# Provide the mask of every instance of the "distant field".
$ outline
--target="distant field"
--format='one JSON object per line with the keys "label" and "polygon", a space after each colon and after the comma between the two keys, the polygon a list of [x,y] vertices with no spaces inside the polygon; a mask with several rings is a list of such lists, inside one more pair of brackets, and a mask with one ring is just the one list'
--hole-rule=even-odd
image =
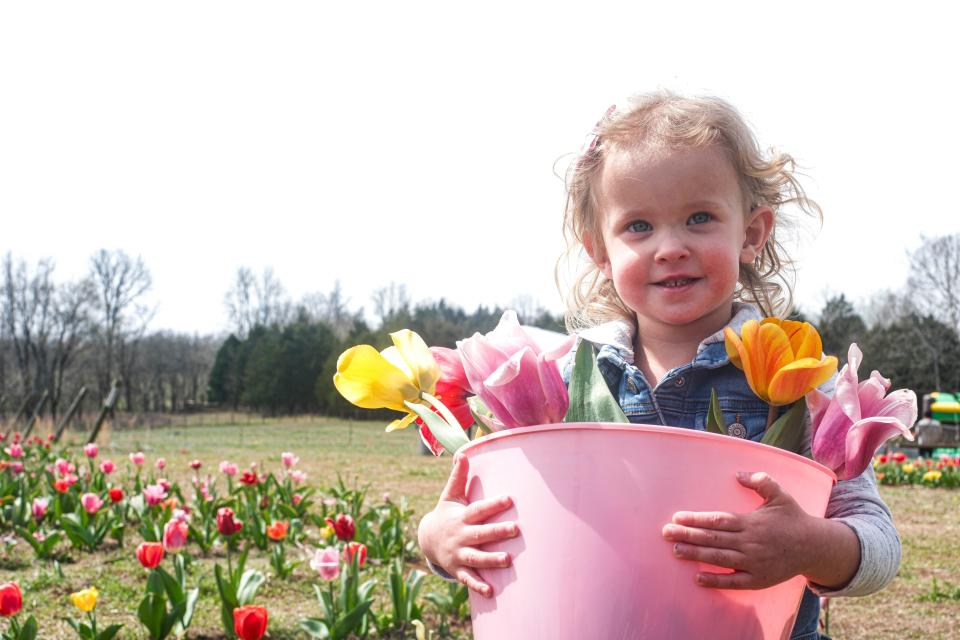
{"label": "distant field", "polygon": [[[150,458],[166,457],[170,476],[184,481],[188,476],[188,461],[197,457],[204,462],[203,472],[215,473],[220,459],[229,459],[243,466],[256,461],[275,471],[280,465],[280,452],[289,450],[298,454],[310,484],[321,489],[336,482],[339,474],[348,484],[369,484],[372,497],[388,491],[393,497],[406,496],[417,513],[411,526],[432,506],[449,470],[449,459],[421,455],[414,431],[386,434],[381,423],[363,422],[346,423],[329,418],[274,420],[269,423],[222,426],[198,425],[108,431],[102,441],[101,456],[123,461],[131,450],[144,450]],[[903,540],[904,555],[900,574],[886,590],[868,597],[833,601],[831,635],[837,639],[960,638],[960,491],[904,487],[883,487],[880,491],[892,509]],[[265,592],[265,600],[280,605],[271,611],[273,638],[306,637],[296,632],[296,621],[317,607],[305,580],[288,586],[281,584]],[[128,558],[109,552],[64,568],[69,576],[80,570],[100,576],[121,570],[115,587],[117,595],[139,598],[139,582],[121,578],[138,567]],[[60,614],[66,586],[48,585],[49,601],[36,603],[39,608]],[[0,581],[16,576],[24,581],[37,572],[36,566],[0,566]],[[424,591],[440,589],[438,581],[429,583]],[[132,631],[135,625],[131,615],[127,629]],[[79,583],[75,574],[68,587]],[[934,578],[940,587],[934,591]]]}

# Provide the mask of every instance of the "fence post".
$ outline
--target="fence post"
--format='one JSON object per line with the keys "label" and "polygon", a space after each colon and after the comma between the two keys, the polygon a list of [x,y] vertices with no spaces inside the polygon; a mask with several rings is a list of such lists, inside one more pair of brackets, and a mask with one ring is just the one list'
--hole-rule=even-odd
{"label": "fence post", "polygon": [[78,409],[87,392],[87,387],[82,386],[67,412],[56,427],[54,438],[54,442],[58,442],[66,426]]}
{"label": "fence post", "polygon": [[88,444],[95,442],[104,421],[109,412],[113,409],[116,402],[119,396],[120,387],[122,383],[119,379],[114,379],[111,389],[107,397],[104,401],[103,406],[92,431],[87,441]]}
{"label": "fence post", "polygon": [[40,399],[35,407],[31,417],[28,422],[23,433],[23,439],[25,440],[30,434],[34,425],[39,418],[49,397],[49,390],[45,389]]}

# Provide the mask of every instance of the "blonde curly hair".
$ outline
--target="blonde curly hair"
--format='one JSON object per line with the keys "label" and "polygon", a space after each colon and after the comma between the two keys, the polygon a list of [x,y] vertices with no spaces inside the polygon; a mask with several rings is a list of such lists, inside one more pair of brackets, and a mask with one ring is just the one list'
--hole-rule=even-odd
{"label": "blonde curly hair", "polygon": [[584,260],[584,238],[598,242],[602,236],[597,184],[607,155],[613,150],[629,150],[642,145],[654,145],[672,148],[717,146],[727,154],[739,178],[744,201],[752,209],[760,205],[770,206],[776,215],[774,229],[754,263],[741,265],[735,299],[756,304],[765,315],[786,315],[792,307],[793,289],[793,264],[781,239],[785,228],[792,223],[782,213],[782,207],[793,204],[805,213],[822,221],[821,208],[806,195],[796,176],[796,163],[790,155],[774,150],[762,152],[753,133],[741,115],[732,105],[717,97],[687,97],[666,91],[631,96],[626,104],[613,106],[597,125],[585,150],[571,163],[566,176],[567,200],[564,215],[564,232],[568,249],[558,262],[556,274],[559,287],[562,263],[575,255],[584,263],[575,278],[567,299],[566,325],[572,331],[615,319],[634,320],[635,316],[618,295],[613,284],[591,260]]}

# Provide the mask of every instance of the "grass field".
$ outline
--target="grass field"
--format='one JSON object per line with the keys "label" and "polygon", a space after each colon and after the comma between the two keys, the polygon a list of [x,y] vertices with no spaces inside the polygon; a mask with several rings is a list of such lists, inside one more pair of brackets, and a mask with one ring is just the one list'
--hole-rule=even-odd
{"label": "grass field", "polygon": [[[200,458],[205,464],[203,471],[215,473],[219,460],[230,459],[244,466],[255,460],[274,472],[280,467],[280,452],[290,450],[301,456],[300,467],[309,474],[309,484],[322,490],[342,478],[347,484],[370,485],[369,497],[378,501],[384,491],[396,499],[405,495],[417,515],[411,520],[411,536],[421,514],[432,507],[449,471],[449,459],[421,455],[414,431],[384,434],[380,423],[338,421],[314,418],[228,426],[191,426],[109,431],[101,437],[101,456],[124,462],[129,451],[144,450],[150,460],[160,456],[167,458],[170,479],[187,480],[189,459]],[[900,573],[886,590],[868,597],[836,600],[832,603],[831,636],[840,639],[960,638],[960,491],[884,486],[880,491],[892,509],[903,540],[904,553]],[[16,552],[0,560],[0,582],[16,578],[32,593],[24,608],[36,612],[44,638],[72,637],[66,624],[55,622],[68,612],[67,593],[95,583],[102,591],[99,615],[110,622],[125,622],[122,638],[145,638],[133,612],[142,593],[142,570],[127,550],[109,550],[92,555],[71,551],[74,562],[63,564],[65,579],[55,578],[52,571],[35,563],[28,554]],[[256,599],[270,607],[270,638],[306,638],[297,623],[300,618],[318,613],[308,569],[304,564],[293,581],[269,580]],[[209,576],[201,581],[201,602],[189,638],[220,638],[213,581]],[[441,581],[430,576],[423,592],[445,588]],[[209,575],[206,567],[199,574]]]}

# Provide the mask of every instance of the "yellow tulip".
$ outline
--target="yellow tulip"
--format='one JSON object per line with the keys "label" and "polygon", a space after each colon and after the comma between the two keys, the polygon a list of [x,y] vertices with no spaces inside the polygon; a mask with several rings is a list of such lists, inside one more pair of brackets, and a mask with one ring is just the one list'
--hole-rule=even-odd
{"label": "yellow tulip", "polygon": [[70,598],[75,607],[81,611],[86,613],[92,611],[96,605],[99,593],[96,587],[90,587],[77,592],[71,593]]}
{"label": "yellow tulip", "polygon": [[789,405],[825,382],[836,372],[838,364],[837,358],[833,356],[822,357],[822,341],[815,328],[808,323],[772,318],[766,318],[760,322],[752,320],[745,322],[739,336],[729,328],[725,329],[725,347],[732,363],[745,372],[749,384],[754,393],[770,405],[777,406]]}
{"label": "yellow tulip", "polygon": [[906,463],[902,465],[901,469],[904,474],[911,474],[914,472],[915,468],[913,464],[911,463]]}
{"label": "yellow tulip", "polygon": [[923,481],[935,481],[940,479],[942,475],[941,471],[935,470],[930,470],[925,473],[923,477]]}
{"label": "yellow tulip", "polygon": [[395,345],[380,352],[370,345],[359,345],[346,350],[338,360],[334,383],[338,391],[350,402],[362,408],[387,408],[405,413],[404,417],[395,420],[388,425],[387,432],[408,426],[417,416],[404,405],[404,401],[423,404],[421,393],[433,394],[440,375],[440,369],[426,344],[418,334],[407,329],[389,334]]}

